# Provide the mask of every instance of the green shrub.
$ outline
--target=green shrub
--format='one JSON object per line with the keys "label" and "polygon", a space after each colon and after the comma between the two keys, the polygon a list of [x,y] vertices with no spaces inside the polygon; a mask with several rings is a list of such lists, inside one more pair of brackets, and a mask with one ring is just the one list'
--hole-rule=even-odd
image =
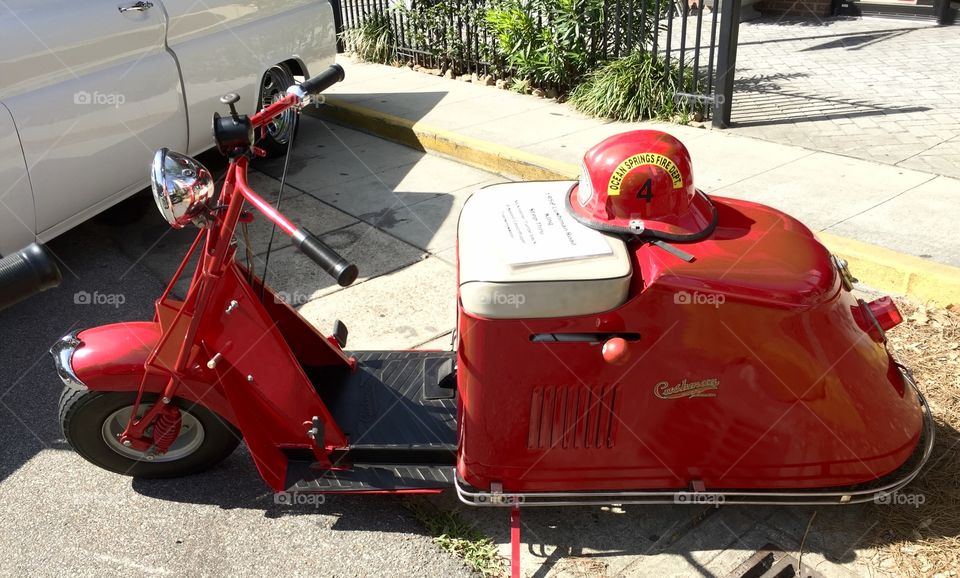
{"label": "green shrub", "polygon": [[669,70],[665,70],[665,62],[662,57],[638,50],[624,58],[611,61],[592,72],[571,93],[570,102],[576,109],[588,115],[631,122],[647,118],[667,118],[679,113],[684,114],[683,105],[675,103],[674,95],[689,84],[693,72],[685,66],[682,82],[678,82],[679,68],[672,60]]}
{"label": "green shrub", "polygon": [[486,13],[486,22],[497,41],[504,60],[515,75],[528,80],[534,86],[554,88],[563,94],[575,86],[594,63],[592,55],[590,33],[592,29],[600,30],[603,26],[603,0],[498,0]]}
{"label": "green shrub", "polygon": [[344,31],[343,36],[347,49],[353,52],[360,60],[383,64],[388,64],[394,60],[396,49],[396,42],[389,18],[386,14],[378,13],[372,13],[364,19],[358,27]]}

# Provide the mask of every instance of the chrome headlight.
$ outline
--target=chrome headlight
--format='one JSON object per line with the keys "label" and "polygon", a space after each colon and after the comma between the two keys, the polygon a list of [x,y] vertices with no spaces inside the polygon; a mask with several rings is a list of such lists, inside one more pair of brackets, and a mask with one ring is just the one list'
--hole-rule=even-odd
{"label": "chrome headlight", "polygon": [[155,153],[151,169],[151,185],[154,199],[161,214],[174,229],[181,229],[192,221],[202,227],[208,206],[215,193],[213,176],[205,167],[191,157],[162,148]]}

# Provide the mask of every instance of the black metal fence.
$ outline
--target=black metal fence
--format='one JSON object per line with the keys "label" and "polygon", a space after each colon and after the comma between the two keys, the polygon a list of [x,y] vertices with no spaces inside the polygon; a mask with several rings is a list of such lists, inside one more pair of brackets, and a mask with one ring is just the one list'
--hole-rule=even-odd
{"label": "black metal fence", "polygon": [[[685,102],[689,109],[713,118],[713,125],[720,127],[729,126],[735,62],[740,0],[706,0],[675,0],[598,0],[599,10],[591,14],[583,12],[582,27],[588,68],[609,60],[622,57],[636,50],[649,51],[662,57],[665,74],[676,74],[678,90],[674,99]],[[337,17],[338,31],[359,29],[372,19],[389,28],[398,60],[434,69],[451,69],[456,74],[509,75],[508,54],[512,47],[501,47],[486,15],[490,9],[499,6],[498,0],[331,0]],[[535,29],[553,26],[549,12],[530,13]]]}

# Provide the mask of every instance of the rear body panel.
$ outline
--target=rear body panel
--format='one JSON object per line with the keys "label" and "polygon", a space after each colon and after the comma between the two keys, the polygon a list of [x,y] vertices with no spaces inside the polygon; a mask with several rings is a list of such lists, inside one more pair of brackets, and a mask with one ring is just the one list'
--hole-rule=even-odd
{"label": "rear body panel", "polygon": [[[688,263],[654,246],[632,244],[634,273],[630,299],[617,309],[597,315],[551,319],[482,319],[459,311],[458,373],[463,418],[457,470],[465,482],[484,491],[499,482],[509,492],[679,489],[821,488],[854,484],[878,478],[898,468],[912,453],[921,436],[922,418],[919,402],[883,346],[865,331],[858,301],[842,287],[829,253],[801,223],[773,209],[741,201],[714,199],[720,211],[720,227],[707,241],[681,246],[696,258]],[[537,334],[638,332],[623,364],[606,363],[601,354],[602,341],[551,342],[531,340]]]}

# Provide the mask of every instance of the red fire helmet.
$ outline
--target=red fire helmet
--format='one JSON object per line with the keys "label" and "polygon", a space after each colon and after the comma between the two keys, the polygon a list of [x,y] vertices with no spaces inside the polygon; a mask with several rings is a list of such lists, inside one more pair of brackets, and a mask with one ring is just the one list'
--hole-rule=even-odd
{"label": "red fire helmet", "polygon": [[607,232],[624,233],[676,242],[696,241],[710,234],[716,224],[716,211],[708,197],[694,186],[690,156],[684,145],[672,135],[657,130],[637,130],[609,137],[585,153],[580,182],[572,188],[567,200],[568,208],[576,219],[589,227]]}

